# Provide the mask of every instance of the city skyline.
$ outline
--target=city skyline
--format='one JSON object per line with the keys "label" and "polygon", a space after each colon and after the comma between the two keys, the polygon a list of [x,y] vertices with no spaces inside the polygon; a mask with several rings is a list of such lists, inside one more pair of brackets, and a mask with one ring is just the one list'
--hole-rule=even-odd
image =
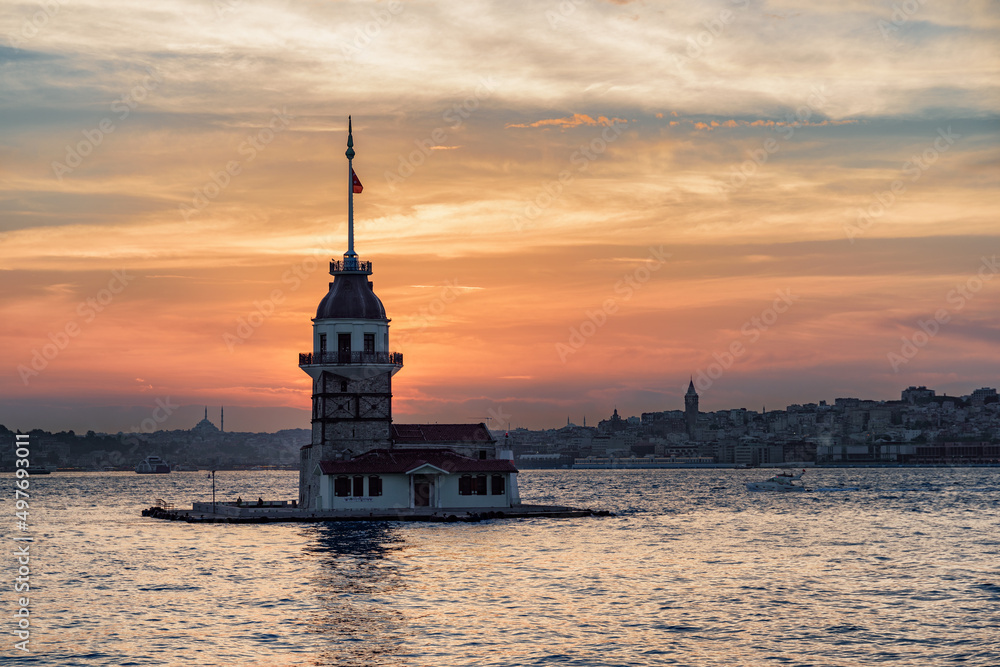
{"label": "city skyline", "polygon": [[397,3],[293,6],[279,2],[168,3],[165,10],[23,5],[0,23],[10,95],[4,97],[0,301],[5,372],[0,380],[0,425],[61,430],[88,418],[126,431],[168,406],[224,405],[269,429],[308,428],[310,387],[295,360],[312,346],[308,321],[327,288],[327,264],[346,250],[346,175],[342,153],[348,113],[353,115],[361,193],[355,197],[355,243],[390,317],[390,349],[404,353],[407,365],[393,381],[393,419],[445,423],[507,419],[530,429],[559,424],[571,413],[603,418],[615,404],[640,413],[681,408],[689,377],[695,377],[703,411],[830,400],[839,395],[892,401],[909,384],[955,394],[997,384],[1000,301],[997,220],[997,8],[985,3],[947,9],[921,4],[912,12],[858,3],[835,9],[800,3],[715,2],[697,9],[622,2],[502,9]]}
{"label": "city skyline", "polygon": [[[152,410],[147,406],[116,407],[108,413],[99,412],[97,417],[82,412],[65,414],[50,427],[30,423],[30,418],[0,425],[14,431],[28,432],[37,428],[51,433],[73,431],[78,435],[91,431],[113,435],[117,433],[142,435],[160,431],[182,431],[194,429],[196,425],[206,420],[222,432],[235,433],[270,433],[290,429],[309,430],[308,422],[301,426],[301,416],[293,410],[286,410],[286,414],[278,417],[258,414],[262,409],[239,406],[179,405],[160,400]],[[906,402],[905,398],[877,398],[861,395],[813,399],[779,406],[727,406],[705,409],[698,405],[700,396],[696,396],[697,415],[743,410],[753,414],[785,412],[791,406],[832,405],[840,399],[891,403]],[[555,430],[570,424],[577,427],[587,426],[588,413],[576,411],[564,415],[565,423],[540,424],[532,426],[515,423],[500,423],[504,413],[497,411],[479,420],[495,432],[525,428],[529,430]],[[599,423],[617,413],[621,419],[638,418],[645,414],[672,412],[683,414],[687,410],[683,395],[681,406],[666,406],[661,409],[635,412],[626,406],[612,405],[609,410],[596,410],[590,417],[589,427],[596,428]],[[991,388],[979,388],[960,394],[938,393],[937,400],[952,398],[960,399],[972,397],[976,391]],[[222,431],[222,414],[227,406],[230,410],[230,427]],[[929,390],[933,394],[937,391],[932,387],[916,387],[911,385],[899,391],[904,397],[908,390]],[[108,428],[99,428],[100,420],[113,425]],[[288,424],[274,428],[271,424],[283,422]]]}

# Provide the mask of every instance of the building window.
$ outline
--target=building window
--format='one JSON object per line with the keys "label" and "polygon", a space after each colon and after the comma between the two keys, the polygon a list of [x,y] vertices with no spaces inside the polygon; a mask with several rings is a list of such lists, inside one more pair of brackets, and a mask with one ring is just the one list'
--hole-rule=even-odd
{"label": "building window", "polygon": [[341,386],[340,384],[341,392],[347,392],[348,386],[348,384],[346,380],[345,381],[341,381]]}
{"label": "building window", "polygon": [[358,475],[353,477],[353,496],[364,496],[364,476]]}
{"label": "building window", "polygon": [[364,353],[375,353],[375,333],[364,333]]}
{"label": "building window", "polygon": [[498,474],[493,474],[491,480],[491,491],[492,495],[501,495],[505,494],[505,476]]}
{"label": "building window", "polygon": [[369,496],[382,496],[382,481],[380,476],[376,475],[371,475],[368,479]]}
{"label": "building window", "polygon": [[471,475],[462,475],[459,480],[459,495],[473,495],[473,481]]}
{"label": "building window", "polygon": [[345,497],[350,495],[351,489],[351,481],[349,477],[345,476],[339,476],[335,479],[334,494],[338,497]]}
{"label": "building window", "polygon": [[[466,474],[459,477],[459,495],[488,495],[488,490],[487,475],[481,474],[475,476]],[[501,491],[498,493],[503,493],[503,483],[501,478]],[[494,488],[496,488],[496,482],[494,482]]]}
{"label": "building window", "polygon": [[320,355],[324,355],[327,350],[327,336],[324,332],[323,334],[319,334],[319,349]]}

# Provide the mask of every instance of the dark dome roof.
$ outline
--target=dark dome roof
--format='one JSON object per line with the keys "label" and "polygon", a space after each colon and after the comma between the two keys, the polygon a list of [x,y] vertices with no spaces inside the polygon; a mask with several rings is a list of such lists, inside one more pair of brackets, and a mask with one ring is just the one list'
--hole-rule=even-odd
{"label": "dark dome roof", "polygon": [[383,304],[375,294],[366,274],[337,274],[328,293],[319,304],[316,319],[338,318],[347,319],[372,319],[383,320],[387,319]]}

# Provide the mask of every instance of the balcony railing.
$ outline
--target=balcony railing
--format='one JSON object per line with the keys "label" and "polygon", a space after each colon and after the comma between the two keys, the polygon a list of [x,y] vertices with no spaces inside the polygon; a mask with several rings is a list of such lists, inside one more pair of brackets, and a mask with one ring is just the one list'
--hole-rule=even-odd
{"label": "balcony railing", "polygon": [[324,365],[386,365],[403,366],[403,354],[396,352],[356,352],[349,352],[299,353],[299,366],[326,364]]}
{"label": "balcony railing", "polygon": [[354,259],[336,260],[331,260],[330,265],[330,273],[334,274],[346,271],[355,271],[370,274],[372,273],[372,261],[362,261],[355,258]]}

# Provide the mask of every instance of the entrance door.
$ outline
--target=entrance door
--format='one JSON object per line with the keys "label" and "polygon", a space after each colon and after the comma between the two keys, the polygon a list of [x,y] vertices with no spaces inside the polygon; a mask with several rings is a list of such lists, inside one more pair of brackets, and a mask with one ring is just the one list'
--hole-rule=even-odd
{"label": "entrance door", "polygon": [[338,349],[339,363],[343,364],[347,364],[351,363],[351,334],[340,333],[338,336]]}
{"label": "entrance door", "polygon": [[432,483],[429,476],[421,475],[416,475],[413,480],[414,498],[414,507],[427,507],[431,506],[431,499]]}

